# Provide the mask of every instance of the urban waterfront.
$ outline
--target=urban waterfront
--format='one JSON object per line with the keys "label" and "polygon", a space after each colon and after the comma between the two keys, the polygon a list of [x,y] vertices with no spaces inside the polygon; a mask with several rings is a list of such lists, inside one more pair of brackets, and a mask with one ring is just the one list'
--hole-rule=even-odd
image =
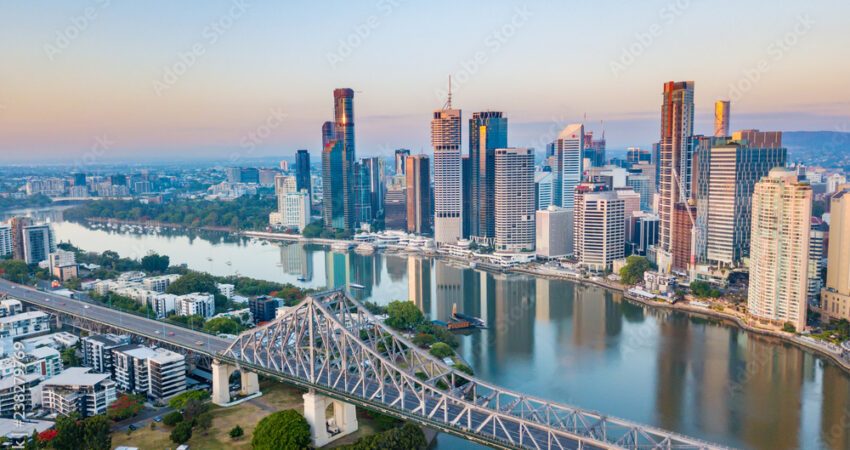
{"label": "urban waterfront", "polygon": [[[68,241],[88,251],[116,250],[121,256],[140,257],[152,251],[171,256],[173,263],[219,275],[235,274],[307,286],[315,289],[345,287],[360,299],[381,303],[410,298],[432,319],[448,319],[455,304],[458,310],[484,319],[489,328],[461,336],[460,354],[471,364],[477,376],[518,391],[683,433],[733,447],[758,449],[817,448],[850,448],[850,410],[850,377],[831,362],[802,349],[709,320],[640,306],[624,300],[621,295],[597,287],[517,275],[494,274],[463,268],[450,262],[404,255],[339,253],[320,246],[298,244],[279,245],[222,235],[189,236],[184,234],[154,235],[91,229],[76,223],[59,222],[54,224],[57,241]],[[440,435],[437,449],[476,447],[463,440]]]}

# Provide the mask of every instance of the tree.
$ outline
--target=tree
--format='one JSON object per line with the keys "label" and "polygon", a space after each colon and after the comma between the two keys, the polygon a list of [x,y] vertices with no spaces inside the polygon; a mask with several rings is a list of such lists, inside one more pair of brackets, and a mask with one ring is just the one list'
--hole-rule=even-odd
{"label": "tree", "polygon": [[433,335],[424,333],[419,333],[413,338],[412,342],[419,347],[426,348],[435,343],[437,339]]}
{"label": "tree", "polygon": [[76,413],[68,416],[61,415],[56,418],[54,429],[58,432],[52,442],[52,446],[57,450],[75,450],[79,449],[84,437],[84,430]]}
{"label": "tree", "polygon": [[203,403],[199,400],[195,399],[190,399],[186,401],[183,413],[185,421],[190,422],[194,421],[194,419],[207,412],[208,408],[208,404]]}
{"label": "tree", "polygon": [[233,319],[228,317],[218,317],[209,320],[204,324],[203,329],[205,332],[216,335],[224,333],[225,334],[239,334],[244,328],[240,323]]}
{"label": "tree", "polygon": [[114,421],[119,421],[136,415],[142,410],[142,403],[138,398],[125,394],[121,394],[107,409],[107,417]]}
{"label": "tree", "polygon": [[192,436],[192,424],[187,421],[182,421],[176,425],[170,434],[170,438],[174,443],[179,444],[183,444],[187,442]]}
{"label": "tree", "polygon": [[8,280],[19,283],[26,283],[30,276],[30,270],[28,265],[22,260],[8,260],[4,261],[0,261],[0,276]]}
{"label": "tree", "polygon": [[168,401],[168,405],[173,409],[182,409],[186,407],[186,402],[192,400],[205,401],[210,398],[210,393],[206,391],[198,389],[198,390],[182,392],[174,396]]}
{"label": "tree", "polygon": [[311,434],[310,427],[305,418],[298,412],[292,409],[277,412],[267,416],[260,421],[255,429],[251,443],[254,450],[289,450],[308,449],[311,444]]}
{"label": "tree", "polygon": [[111,424],[105,415],[98,415],[86,418],[83,422],[83,445],[74,448],[83,448],[87,450],[110,450],[112,441],[111,436]]}
{"label": "tree", "polygon": [[167,414],[163,417],[163,423],[168,426],[174,426],[183,421],[183,415],[178,411],[174,411]]}
{"label": "tree", "polygon": [[644,273],[651,268],[651,264],[647,258],[633,255],[628,257],[624,266],[620,269],[619,274],[623,283],[629,285],[633,285],[643,280]]}
{"label": "tree", "polygon": [[212,275],[206,273],[196,272],[188,272],[169,285],[167,289],[167,293],[178,295],[182,295],[199,292],[206,293],[215,294],[219,293],[216,280]]}
{"label": "tree", "polygon": [[356,450],[389,449],[422,450],[428,448],[428,443],[421,428],[411,423],[406,423],[401,428],[393,428],[389,430],[369,436],[363,437],[353,444],[345,446],[337,447],[342,450]]}
{"label": "tree", "polygon": [[709,283],[702,281],[697,280],[690,283],[690,289],[692,294],[700,298],[716,298],[721,295],[720,291],[712,287]]}
{"label": "tree", "polygon": [[232,439],[238,439],[238,438],[243,436],[244,434],[244,430],[238,425],[236,425],[230,430],[229,435]]}
{"label": "tree", "polygon": [[406,330],[412,329],[424,321],[424,315],[414,303],[410,301],[391,301],[387,307],[387,313],[388,317],[385,321],[387,325],[397,329]]}
{"label": "tree", "polygon": [[62,362],[64,367],[68,367],[81,366],[81,360],[77,354],[77,350],[75,346],[71,346],[62,350],[61,355]]}
{"label": "tree", "polygon": [[785,322],[783,326],[783,331],[790,333],[796,333],[796,328],[794,324],[790,322]]}
{"label": "tree", "polygon": [[213,417],[209,412],[206,412],[201,414],[197,417],[195,421],[195,425],[205,432],[210,429],[212,425],[212,421]]}
{"label": "tree", "polygon": [[443,358],[453,356],[454,352],[451,347],[444,343],[438,342],[431,346],[430,353],[434,356],[438,358]]}
{"label": "tree", "polygon": [[149,272],[165,272],[168,268],[170,264],[170,258],[164,255],[160,255],[152,252],[145,256],[141,260],[141,266],[144,271]]}

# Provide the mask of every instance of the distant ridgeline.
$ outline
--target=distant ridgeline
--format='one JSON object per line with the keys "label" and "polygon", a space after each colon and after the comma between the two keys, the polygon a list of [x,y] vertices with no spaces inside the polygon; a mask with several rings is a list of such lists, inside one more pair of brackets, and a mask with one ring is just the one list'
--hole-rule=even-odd
{"label": "distant ridgeline", "polygon": [[850,132],[836,131],[785,131],[782,136],[783,144],[788,150],[788,162],[800,161],[807,165],[816,165],[828,167],[840,167],[850,170]]}

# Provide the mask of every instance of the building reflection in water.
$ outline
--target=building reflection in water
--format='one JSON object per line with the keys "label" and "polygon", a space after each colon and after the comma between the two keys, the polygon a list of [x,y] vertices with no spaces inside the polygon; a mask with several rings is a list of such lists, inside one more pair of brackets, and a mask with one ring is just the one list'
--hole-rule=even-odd
{"label": "building reflection in water", "polygon": [[280,244],[280,265],[284,273],[302,278],[306,282],[313,280],[313,251],[308,249],[306,245],[298,243]]}
{"label": "building reflection in water", "polygon": [[350,273],[349,266],[350,254],[346,252],[327,251],[325,255],[325,260],[327,284],[327,289],[347,289],[350,282]]}
{"label": "building reflection in water", "polygon": [[384,254],[383,256],[386,260],[387,271],[390,281],[394,283],[402,283],[406,281],[408,269],[407,257],[390,254]]}
{"label": "building reflection in water", "polygon": [[408,256],[408,292],[409,300],[413,301],[427,317],[432,318],[435,316],[435,311],[432,311],[431,292],[431,268],[432,264],[430,259],[413,256]]}

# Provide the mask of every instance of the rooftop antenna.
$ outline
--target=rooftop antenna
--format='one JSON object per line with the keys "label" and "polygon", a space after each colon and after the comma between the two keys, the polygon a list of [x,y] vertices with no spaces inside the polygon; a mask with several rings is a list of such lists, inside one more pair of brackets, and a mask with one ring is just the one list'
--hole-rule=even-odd
{"label": "rooftop antenna", "polygon": [[448,80],[448,92],[447,101],[445,105],[444,104],[444,109],[452,109],[452,103],[451,82],[451,75],[449,75]]}

